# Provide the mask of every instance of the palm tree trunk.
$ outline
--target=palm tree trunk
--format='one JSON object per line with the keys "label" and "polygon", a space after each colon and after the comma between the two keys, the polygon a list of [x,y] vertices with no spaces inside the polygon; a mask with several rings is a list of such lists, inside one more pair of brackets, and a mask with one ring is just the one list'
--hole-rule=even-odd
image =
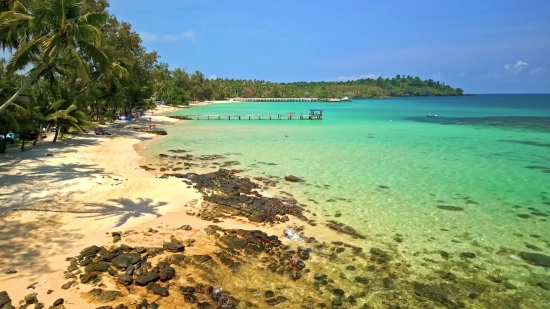
{"label": "palm tree trunk", "polygon": [[56,142],[59,132],[60,128],[59,125],[56,125],[56,130],[53,140],[53,142]]}
{"label": "palm tree trunk", "polygon": [[19,97],[21,93],[31,86],[31,85],[38,77],[47,67],[45,64],[41,64],[36,70],[26,81],[20,88],[10,99],[0,106],[0,112],[4,110]]}
{"label": "palm tree trunk", "polygon": [[27,139],[23,138],[22,140],[22,144],[21,149],[23,151],[25,151],[24,144],[25,146],[25,140]]}

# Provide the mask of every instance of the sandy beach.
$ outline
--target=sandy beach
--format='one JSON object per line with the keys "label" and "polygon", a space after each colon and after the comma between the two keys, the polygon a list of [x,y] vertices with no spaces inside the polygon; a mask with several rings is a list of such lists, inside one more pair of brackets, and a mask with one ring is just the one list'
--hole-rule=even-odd
{"label": "sandy beach", "polygon": [[[108,129],[112,136],[100,136],[85,134],[63,139],[55,144],[50,141],[51,136],[35,146],[29,145],[24,153],[13,147],[0,156],[0,215],[2,219],[0,226],[0,290],[7,290],[14,306],[26,296],[36,292],[38,300],[48,306],[63,297],[65,306],[76,308],[98,308],[98,304],[91,303],[82,295],[93,287],[81,285],[75,288],[65,290],[60,288],[67,280],[63,277],[68,264],[66,258],[76,256],[90,244],[108,246],[113,245],[112,232],[141,231],[155,230],[155,234],[143,232],[148,238],[125,234],[121,243],[160,246],[174,236],[180,238],[193,237],[194,246],[187,248],[187,252],[198,254],[215,251],[213,244],[202,230],[212,223],[188,214],[189,209],[199,206],[203,196],[194,189],[183,186],[178,178],[161,179],[155,176],[161,173],[148,172],[139,167],[144,161],[137,151],[157,136],[151,134],[134,132],[128,127],[119,129]],[[244,228],[258,229],[258,224],[230,219],[216,223],[219,227],[227,229]],[[154,123],[164,125],[177,120],[160,116],[152,116]],[[278,229],[263,226],[264,232],[281,233]],[[183,224],[193,228],[188,231],[179,229]],[[141,121],[147,121],[145,116]]]}

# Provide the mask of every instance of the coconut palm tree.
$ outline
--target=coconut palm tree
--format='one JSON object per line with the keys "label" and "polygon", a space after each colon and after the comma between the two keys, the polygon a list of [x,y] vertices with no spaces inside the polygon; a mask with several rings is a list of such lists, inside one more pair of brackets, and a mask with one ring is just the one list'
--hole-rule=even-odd
{"label": "coconut palm tree", "polygon": [[[106,22],[108,15],[103,12],[93,12],[81,14],[81,2],[77,0],[32,0],[26,8],[20,1],[14,0],[18,5],[14,5],[7,11],[0,13],[0,42],[6,42],[18,50],[12,56],[8,63],[8,71],[13,72],[24,69],[29,65],[36,63],[35,67],[30,73],[26,81],[13,96],[0,106],[0,111],[5,109],[12,103],[48,68],[61,61],[68,61],[72,63],[79,82],[84,85],[90,82],[89,61],[93,62],[94,66],[105,72],[109,72],[110,62],[107,57],[99,48],[104,38],[98,27]],[[13,37],[19,34],[19,42],[13,42]]]}

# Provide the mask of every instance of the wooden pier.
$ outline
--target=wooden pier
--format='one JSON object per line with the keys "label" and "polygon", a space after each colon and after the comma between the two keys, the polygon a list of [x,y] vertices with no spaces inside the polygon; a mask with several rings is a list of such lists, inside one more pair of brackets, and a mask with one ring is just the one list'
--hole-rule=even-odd
{"label": "wooden pier", "polygon": [[312,109],[309,114],[297,114],[293,112],[289,112],[282,114],[222,114],[216,115],[208,114],[186,115],[189,119],[202,120],[233,120],[231,119],[238,120],[291,120],[295,119],[304,120],[322,120],[322,110]]}
{"label": "wooden pier", "polygon": [[231,101],[240,102],[317,102],[320,100],[317,98],[232,98]]}

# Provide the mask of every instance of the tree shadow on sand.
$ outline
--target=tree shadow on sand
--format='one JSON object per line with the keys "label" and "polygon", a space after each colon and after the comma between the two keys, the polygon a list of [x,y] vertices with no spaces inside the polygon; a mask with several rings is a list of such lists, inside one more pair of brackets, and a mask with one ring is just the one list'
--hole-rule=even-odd
{"label": "tree shadow on sand", "polygon": [[[0,175],[0,212],[8,211],[18,209],[20,205],[31,205],[40,201],[51,199],[54,196],[61,190],[71,186],[70,181],[77,178],[87,178],[99,175],[104,171],[102,169],[90,164],[71,164],[45,165],[35,166],[19,166],[17,172],[13,174],[4,174]],[[50,189],[54,186],[55,190]]]}
{"label": "tree shadow on sand", "polygon": [[31,219],[21,220],[11,220],[5,215],[1,217],[0,226],[0,262],[0,282],[2,282],[4,274],[7,269],[13,269],[18,270],[17,276],[23,276],[30,270],[29,280],[37,280],[43,277],[43,274],[52,271],[46,258],[54,254],[62,254],[67,253],[72,249],[72,244],[84,236],[76,230],[59,229],[59,215],[37,216]]}
{"label": "tree shadow on sand", "polygon": [[140,198],[133,200],[126,198],[121,198],[117,199],[111,199],[106,202],[108,203],[98,204],[89,203],[84,205],[87,207],[92,207],[91,211],[83,212],[84,216],[80,216],[77,218],[97,218],[94,220],[101,220],[114,217],[118,217],[117,220],[116,227],[122,226],[124,224],[129,220],[133,218],[139,218],[143,216],[150,215],[157,217],[160,217],[159,208],[168,204],[165,202],[155,202],[151,199],[147,198]]}
{"label": "tree shadow on sand", "polygon": [[[29,280],[33,280],[51,270],[45,258],[53,254],[63,254],[69,252],[75,242],[85,236],[79,229],[71,230],[60,228],[60,222],[68,219],[61,214],[75,214],[75,218],[80,218],[84,224],[94,224],[92,220],[103,220],[115,218],[114,227],[119,227],[133,218],[139,218],[147,215],[157,217],[161,216],[159,208],[167,204],[166,202],[155,202],[148,198],[141,198],[133,200],[125,198],[109,199],[106,203],[90,203],[80,204],[58,203],[54,201],[46,202],[27,208],[20,208],[11,212],[6,212],[0,216],[0,262],[0,280],[8,268],[19,270],[24,269],[32,269]],[[23,275],[20,271],[17,276]]]}
{"label": "tree shadow on sand", "polygon": [[118,199],[111,199],[104,203],[85,203],[79,207],[67,207],[67,205],[62,205],[62,208],[50,207],[41,207],[17,208],[17,211],[29,211],[49,213],[57,213],[76,214],[76,218],[84,219],[89,218],[96,218],[93,220],[102,220],[110,218],[117,217],[115,227],[120,227],[132,218],[139,218],[148,215],[156,217],[160,217],[159,208],[168,204],[165,202],[155,202],[151,199],[147,198],[140,198],[133,200],[126,198],[120,198]]}

